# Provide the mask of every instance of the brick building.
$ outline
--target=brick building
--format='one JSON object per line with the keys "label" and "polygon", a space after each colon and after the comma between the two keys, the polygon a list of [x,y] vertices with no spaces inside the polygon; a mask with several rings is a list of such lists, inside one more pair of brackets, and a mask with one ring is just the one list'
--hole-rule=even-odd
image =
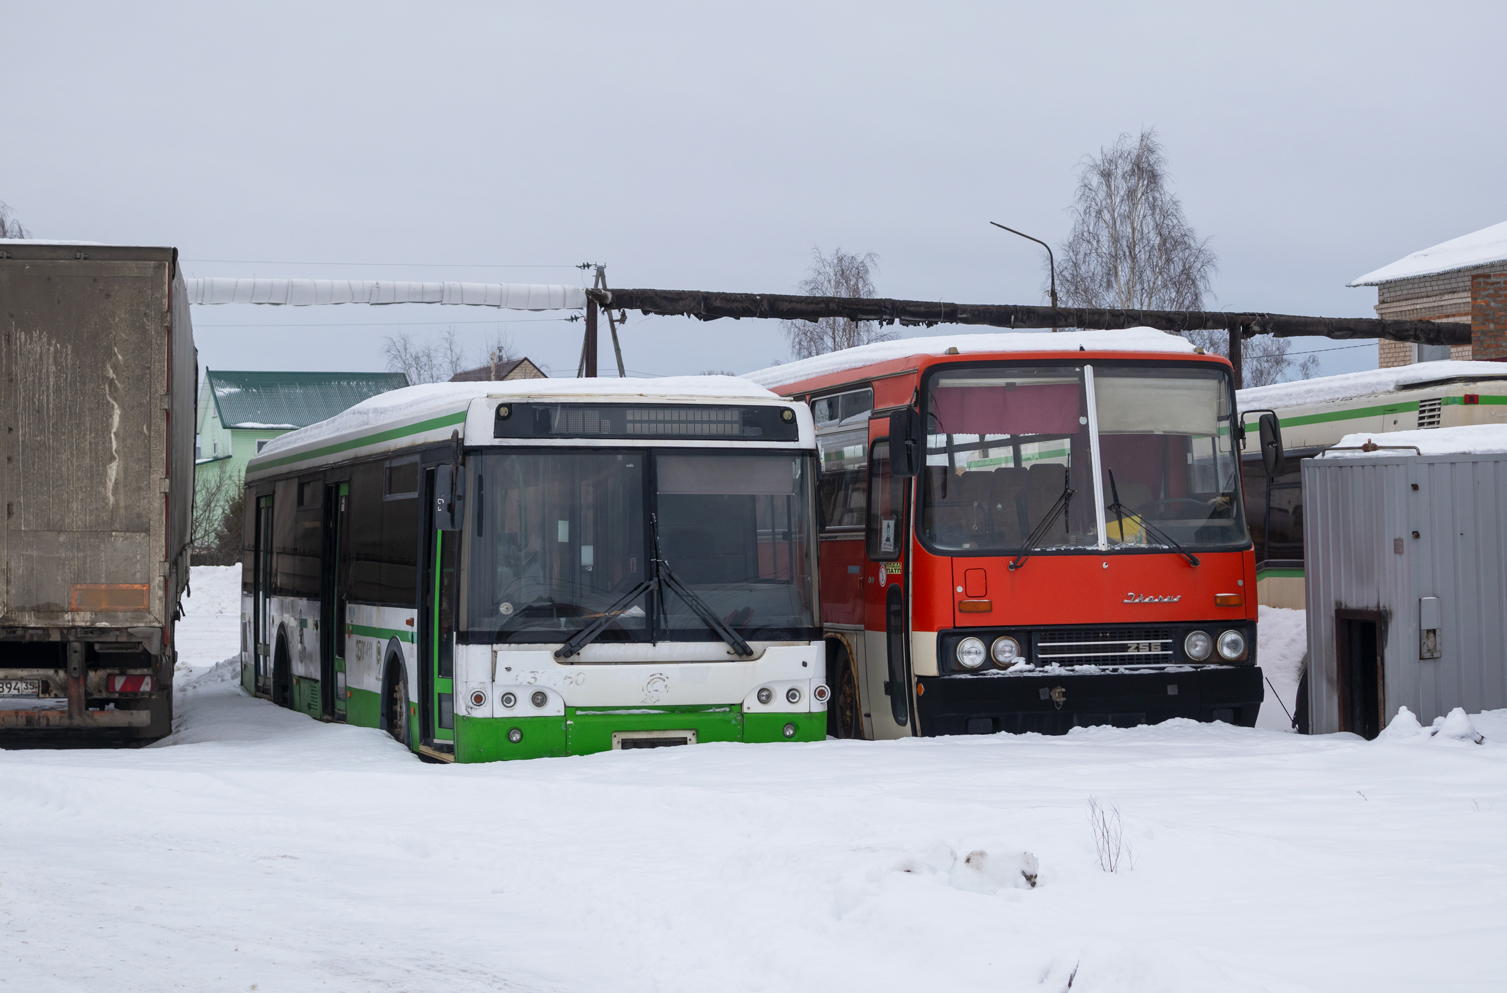
{"label": "brick building", "polygon": [[1507,360],[1507,221],[1419,251],[1352,281],[1349,285],[1378,287],[1377,316],[1386,320],[1432,320],[1472,324],[1472,345],[1434,346],[1382,340],[1379,344],[1379,366],[1383,368],[1441,359]]}

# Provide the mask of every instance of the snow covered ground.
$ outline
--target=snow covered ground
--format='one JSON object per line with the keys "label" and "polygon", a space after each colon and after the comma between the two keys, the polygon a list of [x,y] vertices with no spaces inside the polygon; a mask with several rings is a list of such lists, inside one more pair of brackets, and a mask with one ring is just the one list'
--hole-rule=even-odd
{"label": "snow covered ground", "polygon": [[[875,743],[720,745],[468,767],[424,765],[376,731],[318,723],[242,695],[224,658],[236,650],[234,572],[198,570],[181,635],[180,726],[172,738],[146,750],[0,751],[0,990],[91,990],[964,991],[1489,990],[1507,973],[1507,711],[1472,717],[1485,744],[1414,731],[1375,742],[1176,722],[1152,728],[1083,730],[1061,738],[1010,735]],[[1088,801],[1119,809],[1129,854],[1119,874],[1099,869]]]}

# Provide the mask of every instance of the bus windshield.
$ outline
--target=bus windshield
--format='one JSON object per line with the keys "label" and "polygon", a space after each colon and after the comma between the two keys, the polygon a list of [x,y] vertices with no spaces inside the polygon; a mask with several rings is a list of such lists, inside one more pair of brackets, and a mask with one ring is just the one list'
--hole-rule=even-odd
{"label": "bus windshield", "polygon": [[[1168,548],[1168,539],[1183,547],[1207,550],[1242,547],[1248,540],[1241,504],[1238,463],[1231,436],[1233,402],[1228,376],[1216,366],[1107,362],[1090,366],[1022,365],[945,369],[930,377],[927,392],[928,443],[922,490],[921,533],[937,550],[1017,553],[1029,550]],[[1094,494],[1094,474],[1102,481],[1106,509],[1102,542]],[[1094,464],[1090,412],[1097,412],[1098,464]]]}
{"label": "bus windshield", "polygon": [[586,449],[508,450],[471,455],[462,594],[462,637],[469,642],[560,643],[613,609],[612,622],[594,639],[599,642],[716,641],[719,637],[679,595],[645,592],[623,603],[623,598],[656,574],[654,541],[657,532],[660,561],[725,624],[748,641],[803,640],[819,637],[815,591],[815,548],[811,458],[805,454],[738,453],[721,450]]}

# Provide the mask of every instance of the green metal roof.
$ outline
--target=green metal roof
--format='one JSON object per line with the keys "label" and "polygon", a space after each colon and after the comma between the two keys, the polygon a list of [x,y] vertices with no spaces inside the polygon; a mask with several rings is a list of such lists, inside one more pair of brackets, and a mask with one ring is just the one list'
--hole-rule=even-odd
{"label": "green metal roof", "polygon": [[327,419],[370,397],[411,385],[404,373],[344,372],[246,372],[205,370],[206,384],[214,399],[219,420],[224,427],[236,429],[290,429],[303,427]]}

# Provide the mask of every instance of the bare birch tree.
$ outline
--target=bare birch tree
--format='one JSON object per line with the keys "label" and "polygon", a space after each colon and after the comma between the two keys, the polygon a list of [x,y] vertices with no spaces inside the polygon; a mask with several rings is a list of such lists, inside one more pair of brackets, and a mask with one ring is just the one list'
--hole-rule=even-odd
{"label": "bare birch tree", "polygon": [[436,340],[424,342],[404,331],[384,338],[383,351],[389,371],[404,372],[413,385],[448,381],[457,373],[493,363],[500,367],[518,357],[511,336],[501,329],[494,330],[475,357],[467,355],[453,326]]}
{"label": "bare birch tree", "polygon": [[[871,298],[876,296],[872,278],[878,267],[878,256],[871,252],[860,256],[844,252],[839,246],[828,256],[815,247],[805,278],[797,286],[802,295],[859,298]],[[831,317],[813,321],[782,321],[782,327],[796,359],[806,358],[873,342],[893,340],[898,334],[874,322],[855,321],[844,317]]]}
{"label": "bare birch tree", "polygon": [[1128,133],[1083,164],[1071,212],[1075,223],[1070,237],[1062,247],[1059,285],[1063,304],[1074,308],[1201,310],[1218,262],[1213,252],[1186,221],[1180,200],[1169,190],[1165,159],[1153,129],[1146,129],[1134,141]]}
{"label": "bare birch tree", "polygon": [[[1061,249],[1060,294],[1063,306],[1113,309],[1202,310],[1218,264],[1215,253],[1186,220],[1180,200],[1171,192],[1165,157],[1154,129],[1143,129],[1137,138],[1122,133],[1113,146],[1084,161],[1071,210],[1074,221],[1072,233]],[[1313,355],[1296,364],[1289,355],[1291,342],[1268,335],[1244,339],[1242,353],[1244,386],[1269,385],[1295,372],[1299,378],[1308,378],[1318,371]],[[1185,337],[1208,351],[1229,357],[1227,331],[1189,331]]]}
{"label": "bare birch tree", "polygon": [[30,233],[16,218],[11,206],[0,200],[0,238],[25,239],[29,237]]}

